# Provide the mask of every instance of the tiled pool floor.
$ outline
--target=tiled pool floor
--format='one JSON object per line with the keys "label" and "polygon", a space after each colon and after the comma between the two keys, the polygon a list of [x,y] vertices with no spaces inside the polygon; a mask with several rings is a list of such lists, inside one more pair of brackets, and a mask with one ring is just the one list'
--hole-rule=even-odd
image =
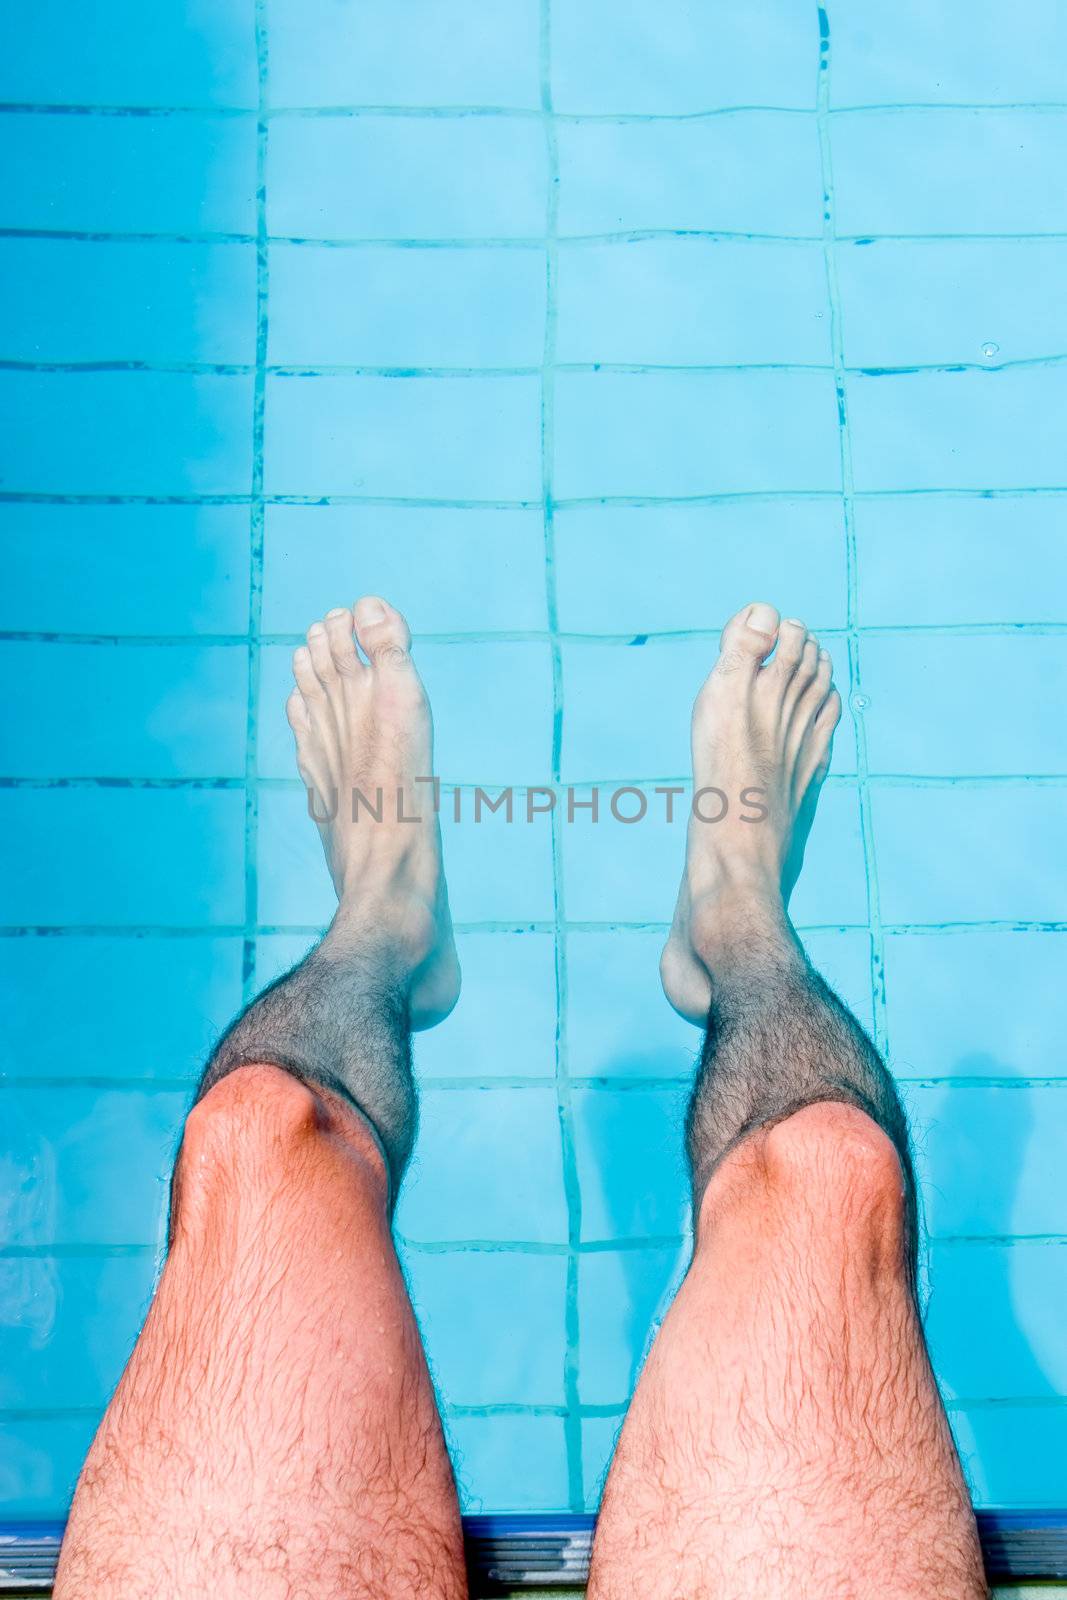
{"label": "tiled pool floor", "polygon": [[1049,0],[1019,0],[1010,23],[988,2],[689,7],[680,0],[517,0],[473,10],[459,0],[101,2],[89,13],[38,0],[0,55],[0,142],[14,175],[0,204],[0,401],[6,420],[0,651],[8,684],[0,826],[12,858],[0,892],[5,1030],[0,1501],[9,1516],[59,1512],[145,1308],[159,1256],[167,1167],[200,1060],[241,1000],[299,956],[329,913],[328,881],[294,776],[282,708],[289,652],[312,617],[363,592],[384,591],[408,612],[438,720],[438,769],[447,786],[637,784],[653,801],[641,827],[562,816],[449,824],[445,844],[466,980],[457,1014],[418,1046],[424,1122],[398,1229],[470,1507],[543,1509],[593,1504],[646,1332],[687,1228],[678,1129],[697,1038],[662,1002],[655,969],[682,853],[653,790],[685,776],[687,707],[730,611],[761,595],[823,632],[849,705],[795,908],[813,957],[885,1048],[913,1112],[927,1217],[932,1349],[977,1498],[985,1504],[1067,1504],[1065,912],[1067,241],[1066,11]]}

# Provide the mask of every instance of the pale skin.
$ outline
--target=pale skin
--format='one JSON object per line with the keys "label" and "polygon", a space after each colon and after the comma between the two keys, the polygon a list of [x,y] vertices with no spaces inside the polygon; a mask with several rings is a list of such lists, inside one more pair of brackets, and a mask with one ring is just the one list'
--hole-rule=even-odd
{"label": "pale skin", "polygon": [[[296,656],[288,712],[302,778],[329,805],[331,791],[404,791],[422,822],[350,826],[344,800],[320,830],[340,905],[323,945],[236,1021],[216,1053],[188,1122],[176,1172],[170,1254],[143,1332],[91,1450],[75,1498],[55,1591],[60,1600],[189,1600],[458,1599],[467,1593],[457,1497],[428,1371],[391,1239],[389,1206],[415,1131],[407,1033],[442,1019],[456,1001],[459,979],[435,819],[415,781],[432,773],[432,722],[401,615],[370,596],[314,625]],[[589,1592],[597,1600],[817,1600],[976,1600],[986,1592],[972,1515],[913,1303],[910,1165],[891,1085],[864,1035],[804,963],[786,911],[841,708],[827,655],[803,628],[759,603],[733,617],[693,714],[694,781],[732,792],[758,783],[770,797],[766,823],[689,829],[686,866],[661,970],[668,1000],[709,1029],[687,1131],[697,1223],[693,1262],[643,1371],[605,1488]]]}

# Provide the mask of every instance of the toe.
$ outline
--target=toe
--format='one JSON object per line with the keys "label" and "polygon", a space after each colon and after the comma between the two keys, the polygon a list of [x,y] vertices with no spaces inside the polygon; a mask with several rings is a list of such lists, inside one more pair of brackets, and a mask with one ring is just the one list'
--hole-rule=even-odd
{"label": "toe", "polygon": [[325,689],[335,682],[337,676],[330,648],[330,644],[325,625],[321,622],[315,622],[309,628],[307,634],[307,646],[314,672]]}
{"label": "toe", "polygon": [[815,678],[818,666],[819,652],[818,641],[808,633],[794,674],[793,683],[794,690],[800,694],[804,693]]}
{"label": "toe", "polygon": [[310,731],[310,719],[307,704],[302,693],[299,688],[294,688],[286,702],[286,716],[293,733],[299,737]]}
{"label": "toe", "polygon": [[310,648],[305,645],[298,648],[294,653],[292,660],[293,672],[297,687],[306,706],[322,696],[323,688],[315,669]]}
{"label": "toe", "polygon": [[286,700],[286,716],[295,738],[298,771],[304,784],[325,796],[335,781],[331,756],[334,748],[332,716],[327,698],[313,666],[309,649],[303,645],[293,655],[293,670],[297,685]]}
{"label": "toe", "polygon": [[796,752],[812,730],[817,716],[825,701],[831,686],[832,674],[832,663],[828,652],[821,648],[810,635],[797,670],[787,689],[787,698],[792,699],[792,709],[789,716],[789,744]]}
{"label": "toe", "polygon": [[746,666],[754,671],[773,649],[778,632],[779,616],[775,608],[764,602],[755,602],[745,607],[733,616],[723,629],[717,667],[726,670],[733,670]]}
{"label": "toe", "polygon": [[[314,646],[310,643],[294,651],[292,662],[294,678],[307,714],[307,730],[323,751],[332,752],[336,739],[336,718],[319,670],[314,662]],[[304,730],[294,725],[290,716],[291,725],[298,736],[298,742]],[[286,708],[289,715],[292,701],[291,696]],[[325,632],[321,637],[325,648]]]}
{"label": "toe", "polygon": [[835,687],[830,689],[816,717],[813,731],[827,739],[831,738],[840,720],[842,712],[842,703],[839,691]]}
{"label": "toe", "polygon": [[836,688],[831,688],[816,716],[812,727],[810,739],[810,763],[808,782],[822,783],[829,769],[832,751],[833,737],[842,713],[842,704],[840,694]]}
{"label": "toe", "polygon": [[782,620],[779,630],[777,647],[772,665],[778,674],[786,680],[791,679],[797,670],[803,657],[808,636],[806,625],[800,620],[791,618]]}
{"label": "toe", "polygon": [[361,648],[373,666],[381,668],[408,667],[410,663],[411,634],[406,621],[399,611],[378,596],[366,596],[356,601],[353,610],[356,635]]}
{"label": "toe", "polygon": [[339,677],[349,679],[362,669],[356,650],[353,631],[353,619],[351,611],[346,608],[336,608],[328,613],[325,619],[325,630],[332,663]]}

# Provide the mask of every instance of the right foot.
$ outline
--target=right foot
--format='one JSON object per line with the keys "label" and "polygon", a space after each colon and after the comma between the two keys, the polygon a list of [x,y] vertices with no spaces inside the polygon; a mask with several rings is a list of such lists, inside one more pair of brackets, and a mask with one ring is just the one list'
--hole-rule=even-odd
{"label": "right foot", "polygon": [[[352,609],[338,608],[308,629],[307,643],[293,654],[295,687],[286,704],[287,715],[296,740],[298,769],[308,791],[340,905],[330,935],[381,953],[406,989],[412,1028],[426,1028],[446,1017],[458,998],[460,977],[443,872],[434,786],[414,781],[433,774],[432,723],[427,697],[410,655],[410,632],[400,612],[378,597],[364,597]],[[361,804],[353,822],[353,792],[357,790],[375,807],[381,793],[381,821]]]}
{"label": "right foot", "polygon": [[[715,961],[727,943],[737,937],[745,919],[764,913],[780,924],[797,878],[820,789],[829,766],[833,734],[841,714],[841,698],[832,684],[832,659],[801,621],[780,619],[772,606],[758,602],[734,616],[723,631],[719,658],[696,699],[692,724],[694,794],[704,787],[722,790],[730,805],[721,822],[689,818],[686,862],[672,927],[661,961],[661,975],[667,997],[678,1012],[697,1025],[706,1023],[710,1009]],[[741,803],[741,792],[758,788],[767,817],[754,822],[755,802]],[[702,803],[708,816],[714,816],[721,806],[713,794]]]}

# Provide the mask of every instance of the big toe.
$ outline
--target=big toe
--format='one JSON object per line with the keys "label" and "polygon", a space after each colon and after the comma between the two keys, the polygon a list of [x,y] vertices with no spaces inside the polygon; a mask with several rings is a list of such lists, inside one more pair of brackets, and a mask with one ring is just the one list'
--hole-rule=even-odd
{"label": "big toe", "polygon": [[409,665],[411,637],[407,622],[399,611],[382,598],[375,596],[366,596],[356,601],[353,610],[356,636],[360,646],[373,666],[388,667]]}
{"label": "big toe", "polygon": [[730,670],[746,666],[753,670],[759,666],[771,652],[777,639],[780,620],[778,611],[767,602],[755,602],[743,608],[728,621],[722,632],[718,666]]}

